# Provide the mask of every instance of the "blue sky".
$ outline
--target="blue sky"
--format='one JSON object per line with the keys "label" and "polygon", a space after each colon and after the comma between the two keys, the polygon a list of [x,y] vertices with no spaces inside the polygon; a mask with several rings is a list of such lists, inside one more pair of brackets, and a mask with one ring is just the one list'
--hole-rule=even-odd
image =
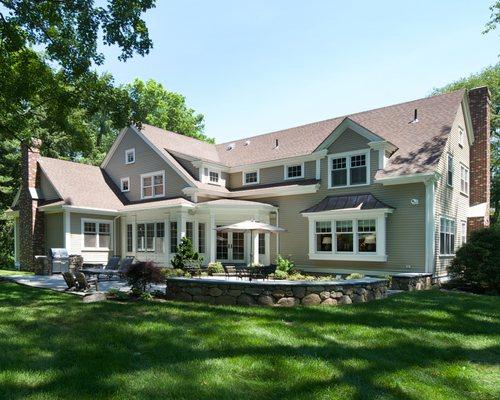
{"label": "blue sky", "polygon": [[427,96],[432,88],[441,86],[498,61],[499,41],[498,30],[486,35],[480,34],[490,15],[488,7],[492,1],[356,1],[260,1],[204,1],[200,0],[176,1],[157,0],[157,7],[145,15],[155,48],[144,58],[137,56],[125,63],[117,62],[115,49],[105,48],[107,60],[101,69],[112,73],[118,83],[126,83],[137,77],[145,80],[151,78],[160,82],[168,89],[185,95],[188,105],[205,115],[205,133],[222,142]]}

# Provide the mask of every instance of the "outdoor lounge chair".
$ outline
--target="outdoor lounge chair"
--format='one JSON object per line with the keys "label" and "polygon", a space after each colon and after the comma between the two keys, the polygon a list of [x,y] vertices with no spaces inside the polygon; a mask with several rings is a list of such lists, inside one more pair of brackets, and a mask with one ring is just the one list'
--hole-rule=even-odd
{"label": "outdoor lounge chair", "polygon": [[118,270],[121,260],[119,256],[113,256],[111,257],[110,257],[107,263],[104,267],[104,269],[113,270]]}
{"label": "outdoor lounge chair", "polygon": [[226,277],[234,276],[238,276],[238,273],[235,266],[229,265],[223,265],[224,270],[226,275]]}
{"label": "outdoor lounge chair", "polygon": [[67,285],[68,286],[66,290],[68,291],[75,290],[77,287],[77,282],[74,276],[71,272],[63,272],[63,277]]}
{"label": "outdoor lounge chair", "polygon": [[87,279],[83,273],[81,272],[76,272],[75,275],[77,286],[77,290],[80,291],[86,291],[90,290],[93,286],[95,286],[95,290],[98,291],[98,279],[96,278],[91,279]]}

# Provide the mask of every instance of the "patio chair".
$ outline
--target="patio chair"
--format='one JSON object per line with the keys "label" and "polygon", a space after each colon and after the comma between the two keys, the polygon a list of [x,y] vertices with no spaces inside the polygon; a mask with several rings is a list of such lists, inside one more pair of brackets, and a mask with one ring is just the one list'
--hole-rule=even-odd
{"label": "patio chair", "polygon": [[86,291],[90,290],[93,286],[95,286],[95,290],[98,291],[98,279],[96,278],[91,279],[87,279],[83,273],[81,272],[76,272],[75,275],[77,286],[77,290],[80,291]]}
{"label": "patio chair", "polygon": [[113,270],[118,270],[121,260],[122,259],[118,256],[114,256],[110,257],[107,263],[104,267],[104,269]]}
{"label": "patio chair", "polygon": [[76,289],[77,287],[77,282],[74,276],[71,272],[63,272],[63,277],[68,287],[67,287],[66,291],[71,291]]}
{"label": "patio chair", "polygon": [[229,265],[223,265],[224,270],[226,275],[226,277],[234,276],[238,276],[238,274],[235,266]]}

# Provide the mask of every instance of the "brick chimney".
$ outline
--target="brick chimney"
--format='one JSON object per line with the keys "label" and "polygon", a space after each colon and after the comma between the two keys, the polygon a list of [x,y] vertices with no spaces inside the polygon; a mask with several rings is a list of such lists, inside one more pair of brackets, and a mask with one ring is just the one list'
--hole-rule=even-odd
{"label": "brick chimney", "polygon": [[486,203],[486,208],[483,216],[468,217],[468,234],[474,230],[489,226],[490,190],[491,177],[490,176],[490,157],[491,153],[490,142],[490,122],[491,112],[490,93],[488,87],[479,87],[468,91],[469,103],[471,118],[475,140],[470,149],[470,207]]}
{"label": "brick chimney", "polygon": [[19,201],[20,266],[22,270],[35,271],[35,266],[34,255],[42,255],[45,253],[44,244],[44,228],[43,213],[37,209],[39,201],[36,189],[40,187],[40,175],[38,165],[38,161],[40,158],[40,151],[41,141],[37,139],[21,143],[21,173],[22,177],[21,186],[21,191]]}

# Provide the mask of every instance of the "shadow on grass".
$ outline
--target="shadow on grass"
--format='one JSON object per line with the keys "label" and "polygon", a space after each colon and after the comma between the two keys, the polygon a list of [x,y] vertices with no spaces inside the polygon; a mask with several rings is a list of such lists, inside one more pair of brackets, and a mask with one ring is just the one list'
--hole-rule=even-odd
{"label": "shadow on grass", "polygon": [[0,284],[0,398],[21,399],[35,393],[44,394],[49,398],[229,398],[304,398],[308,397],[351,398],[372,398],[377,397],[407,399],[420,398],[422,387],[432,383],[447,397],[476,392],[485,398],[495,398],[496,393],[484,390],[474,374],[464,374],[454,370],[456,365],[496,367],[500,358],[499,335],[499,299],[465,295],[455,295],[433,292],[407,294],[372,303],[338,308],[303,308],[289,309],[210,306],[190,303],[104,303],[84,304],[73,296],[27,288],[11,284]]}

